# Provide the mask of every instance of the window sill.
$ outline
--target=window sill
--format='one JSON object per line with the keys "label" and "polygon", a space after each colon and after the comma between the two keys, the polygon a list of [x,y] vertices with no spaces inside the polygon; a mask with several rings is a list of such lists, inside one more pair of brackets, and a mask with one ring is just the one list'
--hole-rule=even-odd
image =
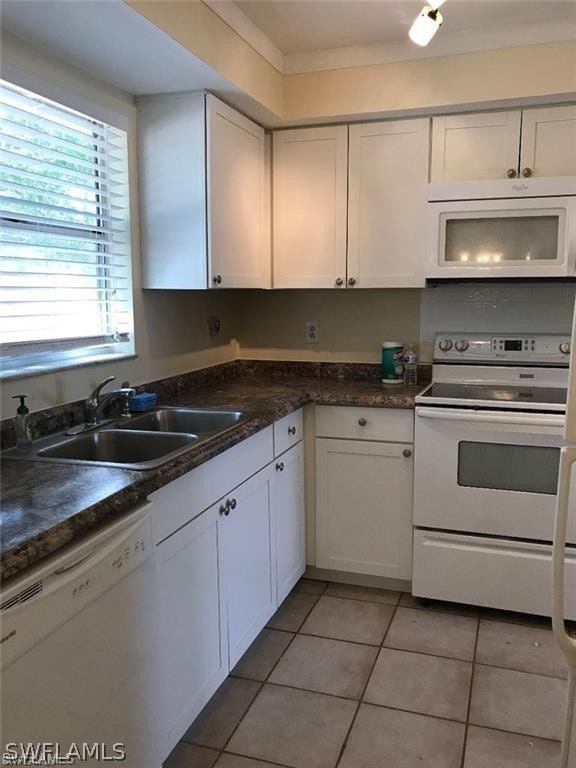
{"label": "window sill", "polygon": [[54,373],[61,371],[77,369],[104,363],[138,358],[137,354],[132,350],[131,351],[122,353],[114,352],[108,354],[93,356],[85,356],[67,357],[59,356],[59,360],[53,355],[51,359],[44,362],[39,361],[20,367],[13,366],[0,369],[0,381],[7,381],[27,378]]}

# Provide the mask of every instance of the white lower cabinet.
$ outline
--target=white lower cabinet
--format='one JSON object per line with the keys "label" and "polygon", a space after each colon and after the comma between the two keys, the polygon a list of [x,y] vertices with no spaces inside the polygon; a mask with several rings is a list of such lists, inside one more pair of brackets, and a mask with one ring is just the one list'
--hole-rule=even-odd
{"label": "white lower cabinet", "polygon": [[272,499],[273,517],[275,528],[276,562],[277,601],[279,605],[290,592],[305,570],[305,529],[303,444],[299,443],[276,459]]}
{"label": "white lower cabinet", "polygon": [[227,609],[229,662],[231,670],[250,645],[277,607],[276,596],[274,540],[271,519],[271,490],[274,469],[269,465],[230,494],[221,506],[221,519],[220,558]]}
{"label": "white lower cabinet", "polygon": [[224,598],[220,576],[220,539],[223,525],[218,503],[194,519],[159,545],[158,580],[158,611],[161,635],[163,688],[162,714],[167,741],[165,753],[169,753],[208,700],[228,674],[228,654]]}
{"label": "white lower cabinet", "polygon": [[[163,755],[167,756],[249,646],[304,571],[303,449],[301,442],[273,460],[272,431],[270,427],[153,493],[155,519],[153,528],[158,548],[158,567],[156,577],[158,620],[160,625],[162,690],[158,691],[158,710],[164,736]],[[227,477],[233,490],[203,511],[204,506],[222,494],[222,477]]]}
{"label": "white lower cabinet", "polygon": [[412,485],[413,479],[412,444],[325,438],[318,438],[316,442],[317,482],[316,526],[316,565],[320,568],[406,580],[411,578]]}

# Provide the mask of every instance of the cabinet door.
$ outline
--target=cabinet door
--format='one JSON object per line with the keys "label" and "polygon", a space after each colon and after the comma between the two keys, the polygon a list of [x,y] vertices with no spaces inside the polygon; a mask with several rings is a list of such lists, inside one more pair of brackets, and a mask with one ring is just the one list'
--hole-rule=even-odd
{"label": "cabinet door", "polygon": [[305,571],[305,535],[303,446],[299,443],[278,458],[275,463],[275,472],[272,498],[275,535],[277,590],[277,604],[282,602]]}
{"label": "cabinet door", "polygon": [[273,134],[273,267],[275,288],[324,288],[344,286],[346,275],[347,147],[348,130],[345,126],[280,131]]}
{"label": "cabinet door", "polygon": [[318,438],[316,442],[317,450],[317,533],[317,567],[408,580],[411,576],[412,489],[413,468],[412,445],[403,444]]}
{"label": "cabinet door", "polygon": [[425,221],[429,158],[429,119],[418,119],[350,126],[349,157],[348,264],[348,278],[354,278],[356,287],[419,287],[425,284],[424,278],[426,253],[425,227],[421,224]]}
{"label": "cabinet door", "polygon": [[524,110],[522,114],[522,130],[520,171],[523,176],[535,176],[542,177],[576,175],[576,106],[561,106],[557,107]]}
{"label": "cabinet door", "polygon": [[262,128],[211,96],[207,96],[208,237],[209,277],[211,287],[232,288],[270,287],[270,255],[266,248],[266,223],[268,219],[266,208],[265,148],[265,134]]}
{"label": "cabinet door", "polygon": [[219,573],[219,542],[221,519],[216,505],[197,517],[159,545],[158,585],[157,600],[160,623],[164,686],[163,690],[164,702],[163,707],[167,720],[168,751],[173,748],[228,673],[228,657],[226,643],[226,619]]}
{"label": "cabinet door", "polygon": [[432,121],[432,147],[431,182],[442,182],[495,179],[506,179],[508,170],[517,175],[519,156],[521,111],[513,111],[434,117]]}
{"label": "cabinet door", "polygon": [[262,470],[229,495],[231,506],[223,518],[221,542],[221,560],[227,607],[230,669],[234,666],[276,609],[276,592],[273,545],[273,533],[271,525],[271,486],[274,470],[273,465]]}

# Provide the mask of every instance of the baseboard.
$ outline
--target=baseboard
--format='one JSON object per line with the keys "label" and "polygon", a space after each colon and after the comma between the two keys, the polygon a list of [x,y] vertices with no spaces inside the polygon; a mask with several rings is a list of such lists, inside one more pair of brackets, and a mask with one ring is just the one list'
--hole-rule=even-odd
{"label": "baseboard", "polygon": [[339,583],[379,588],[411,593],[411,581],[407,580],[402,580],[370,575],[364,575],[327,569],[323,569],[308,565],[304,574],[305,578],[320,580],[331,581]]}

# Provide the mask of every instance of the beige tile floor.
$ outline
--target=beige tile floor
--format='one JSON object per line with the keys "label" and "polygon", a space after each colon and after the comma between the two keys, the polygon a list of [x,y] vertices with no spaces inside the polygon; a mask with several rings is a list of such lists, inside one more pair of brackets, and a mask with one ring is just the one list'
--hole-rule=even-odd
{"label": "beige tile floor", "polygon": [[164,768],[401,768],[559,768],[560,740],[566,691],[566,668],[546,619],[441,603],[422,604],[407,594],[302,579],[165,762]]}

